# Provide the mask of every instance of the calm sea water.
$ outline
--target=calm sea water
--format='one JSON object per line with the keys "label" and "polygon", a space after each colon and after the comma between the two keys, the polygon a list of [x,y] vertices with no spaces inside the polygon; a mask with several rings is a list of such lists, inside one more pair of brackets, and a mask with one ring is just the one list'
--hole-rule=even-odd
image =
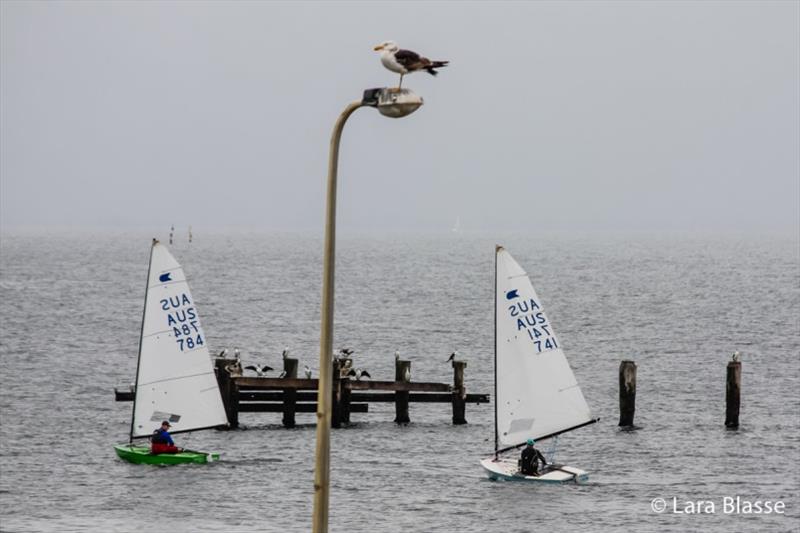
{"label": "calm sea water", "polygon": [[[372,404],[368,414],[352,414],[353,425],[333,432],[330,531],[528,532],[533,531],[798,531],[800,525],[800,259],[797,238],[569,235],[510,235],[501,241],[530,274],[590,406],[602,421],[561,437],[558,460],[589,470],[592,480],[585,486],[544,487],[487,481],[478,463],[493,448],[493,405],[467,406],[468,426],[451,426],[449,405],[411,404],[411,425],[396,427],[392,404]],[[241,414],[242,429],[179,435],[179,444],[223,451],[223,461],[211,465],[164,468],[131,465],[116,458],[112,446],[127,439],[132,404],[114,402],[113,385],[134,376],[150,238],[150,233],[4,233],[0,239],[0,531],[310,531],[315,431],[312,414],[298,414],[299,428],[283,430],[279,414]],[[342,236],[338,244],[335,346],[355,348],[355,364],[367,368],[375,379],[392,379],[395,349],[412,361],[412,379],[451,382],[453,369],[444,360],[456,348],[467,361],[467,391],[493,393],[492,308],[494,239],[482,235]],[[172,249],[188,275],[212,351],[239,346],[244,361],[278,365],[284,345],[317,373],[322,239],[310,235],[234,234],[196,235],[190,246],[182,234]],[[630,358],[638,362],[637,432],[618,431],[618,361]],[[740,430],[724,429],[725,366],[734,350],[743,352],[743,388]],[[725,496],[786,502],[785,515],[726,515],[722,503]],[[714,501],[715,514],[673,514],[672,497],[683,510],[687,501]],[[666,513],[653,513],[650,502],[659,496],[669,502]]]}

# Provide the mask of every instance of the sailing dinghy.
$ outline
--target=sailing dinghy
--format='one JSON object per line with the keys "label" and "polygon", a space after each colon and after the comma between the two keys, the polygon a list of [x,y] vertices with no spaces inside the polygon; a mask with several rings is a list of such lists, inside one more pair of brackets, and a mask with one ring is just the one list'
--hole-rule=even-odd
{"label": "sailing dinghy", "polygon": [[191,451],[171,454],[152,454],[148,443],[144,445],[135,445],[133,440],[150,437],[163,420],[170,421],[172,434],[226,426],[228,422],[196,306],[192,297],[182,268],[165,246],[153,239],[140,338],[134,401],[129,440],[127,444],[115,445],[115,451],[119,457],[133,463],[157,464],[204,463],[219,459],[219,453]]}
{"label": "sailing dinghy", "polygon": [[588,472],[577,468],[558,464],[550,464],[540,468],[538,476],[529,476],[521,473],[518,464],[519,453],[503,454],[513,452],[525,444],[528,439],[543,440],[594,423],[599,419],[593,418],[539,299],[526,273],[502,246],[496,246],[495,271],[495,454],[480,462],[490,479],[549,483],[584,482],[588,480]]}

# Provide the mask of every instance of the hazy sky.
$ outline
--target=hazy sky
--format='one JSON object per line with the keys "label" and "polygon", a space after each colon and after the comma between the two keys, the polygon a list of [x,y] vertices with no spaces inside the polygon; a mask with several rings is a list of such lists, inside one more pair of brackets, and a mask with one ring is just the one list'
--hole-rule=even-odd
{"label": "hazy sky", "polygon": [[408,76],[403,83],[425,97],[425,105],[411,117],[393,121],[368,108],[355,112],[345,129],[340,160],[339,216],[340,228],[447,231],[458,217],[464,230],[605,230],[800,231],[800,2],[730,2],[408,3],[326,2],[2,2],[0,95],[0,224],[7,229],[22,225],[241,227],[321,232],[329,137],[337,114],[366,88],[396,84],[399,78],[382,67],[373,46],[388,38],[431,58],[452,61],[436,78],[423,73]]}

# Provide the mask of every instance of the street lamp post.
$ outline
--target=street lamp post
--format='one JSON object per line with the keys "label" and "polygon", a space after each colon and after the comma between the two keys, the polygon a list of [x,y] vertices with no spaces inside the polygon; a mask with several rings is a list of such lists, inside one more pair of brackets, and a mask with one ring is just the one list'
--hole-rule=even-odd
{"label": "street lamp post", "polygon": [[314,533],[326,533],[328,529],[330,434],[331,423],[333,328],[334,304],[335,236],[337,178],[339,143],[344,125],[351,114],[362,106],[376,107],[381,114],[394,118],[399,118],[412,113],[423,104],[423,100],[408,89],[379,88],[366,90],[361,101],[350,103],[340,115],[335,124],[330,143],[326,204],[326,218],[323,269],[323,283],[321,313],[320,360],[319,372],[317,409],[313,526]]}

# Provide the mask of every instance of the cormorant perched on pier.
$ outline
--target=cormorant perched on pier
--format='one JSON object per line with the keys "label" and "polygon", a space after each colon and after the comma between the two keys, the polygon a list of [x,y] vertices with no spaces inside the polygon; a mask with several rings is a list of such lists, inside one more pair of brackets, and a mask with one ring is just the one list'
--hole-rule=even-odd
{"label": "cormorant perched on pier", "polygon": [[224,347],[223,351],[222,349],[218,355],[218,357],[223,358],[225,358],[226,357],[228,353],[228,349]]}
{"label": "cormorant perched on pier", "polygon": [[241,360],[237,357],[233,362],[225,366],[225,370],[232,376],[242,376],[243,372],[242,371]]}
{"label": "cormorant perched on pier", "polygon": [[273,368],[267,365],[249,365],[243,368],[250,370],[256,371],[258,377],[262,377],[268,372],[274,370]]}
{"label": "cormorant perched on pier", "polygon": [[357,379],[355,380],[360,380],[362,377],[371,378],[371,376],[366,370],[358,368],[354,369],[351,369],[347,374],[347,376],[355,377]]}
{"label": "cormorant perched on pier", "polygon": [[457,349],[456,351],[452,352],[446,362],[450,362],[453,361],[458,354],[458,353]]}
{"label": "cormorant perched on pier", "polygon": [[335,350],[333,354],[335,358],[340,359],[349,358],[354,352],[355,351],[349,348],[343,348],[345,349],[341,349]]}

